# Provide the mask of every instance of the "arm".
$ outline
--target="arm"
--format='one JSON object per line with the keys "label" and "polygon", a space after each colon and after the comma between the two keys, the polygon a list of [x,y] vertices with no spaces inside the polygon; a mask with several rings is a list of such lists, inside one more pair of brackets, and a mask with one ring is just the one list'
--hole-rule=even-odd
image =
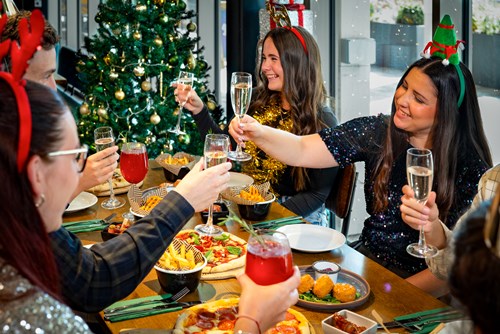
{"label": "arm", "polygon": [[437,298],[447,294],[449,290],[446,277],[441,279],[435,276],[429,269],[426,269],[412,276],[407,278],[406,281],[412,284]]}

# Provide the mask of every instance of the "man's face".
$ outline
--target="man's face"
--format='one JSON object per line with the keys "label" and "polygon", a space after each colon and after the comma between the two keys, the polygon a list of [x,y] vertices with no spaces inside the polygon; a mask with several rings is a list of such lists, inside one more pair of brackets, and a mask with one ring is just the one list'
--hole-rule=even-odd
{"label": "man's face", "polygon": [[47,86],[55,90],[56,88],[56,84],[53,75],[56,70],[56,56],[55,47],[49,50],[41,49],[34,54],[33,58],[29,60],[29,65],[24,76],[24,79],[34,81]]}

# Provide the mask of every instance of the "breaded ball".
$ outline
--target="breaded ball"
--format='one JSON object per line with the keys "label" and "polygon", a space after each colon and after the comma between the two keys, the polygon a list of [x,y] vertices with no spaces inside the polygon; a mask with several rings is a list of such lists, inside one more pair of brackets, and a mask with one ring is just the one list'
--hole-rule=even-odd
{"label": "breaded ball", "polygon": [[331,292],[334,285],[333,281],[331,279],[328,275],[323,275],[318,278],[313,288],[313,293],[319,298],[324,298],[327,294]]}
{"label": "breaded ball", "polygon": [[313,288],[314,284],[314,279],[308,274],[306,274],[302,276],[301,277],[300,283],[298,287],[298,292],[299,294],[304,293],[309,291]]}
{"label": "breaded ball", "polygon": [[356,295],[356,291],[355,287],[350,284],[346,283],[336,283],[333,289],[335,298],[342,302],[349,302],[355,300]]}

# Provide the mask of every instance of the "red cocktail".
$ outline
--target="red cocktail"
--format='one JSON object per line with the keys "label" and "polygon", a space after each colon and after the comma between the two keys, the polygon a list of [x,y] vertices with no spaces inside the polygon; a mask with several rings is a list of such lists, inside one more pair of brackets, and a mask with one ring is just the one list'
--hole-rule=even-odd
{"label": "red cocktail", "polygon": [[247,251],[246,266],[245,270],[247,275],[256,283],[260,285],[270,285],[282,282],[289,278],[293,273],[293,262],[291,250],[287,238],[283,233],[272,230],[257,230],[258,237],[250,236],[247,247]]}
{"label": "red cocktail", "polygon": [[121,150],[120,161],[120,169],[123,176],[129,183],[135,184],[139,183],[144,180],[148,170],[148,156],[144,144],[140,143],[124,143]]}

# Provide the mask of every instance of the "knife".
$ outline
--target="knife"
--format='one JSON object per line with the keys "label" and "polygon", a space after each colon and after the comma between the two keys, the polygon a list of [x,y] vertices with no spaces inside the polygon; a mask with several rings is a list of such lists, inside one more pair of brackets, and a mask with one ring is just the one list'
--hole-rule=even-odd
{"label": "knife", "polygon": [[420,312],[415,313],[397,317],[394,318],[395,321],[383,323],[387,328],[404,327],[409,327],[417,325],[424,325],[428,323],[437,322],[446,322],[459,319],[464,317],[463,313],[458,310],[452,308],[446,307],[448,308],[442,308]]}

